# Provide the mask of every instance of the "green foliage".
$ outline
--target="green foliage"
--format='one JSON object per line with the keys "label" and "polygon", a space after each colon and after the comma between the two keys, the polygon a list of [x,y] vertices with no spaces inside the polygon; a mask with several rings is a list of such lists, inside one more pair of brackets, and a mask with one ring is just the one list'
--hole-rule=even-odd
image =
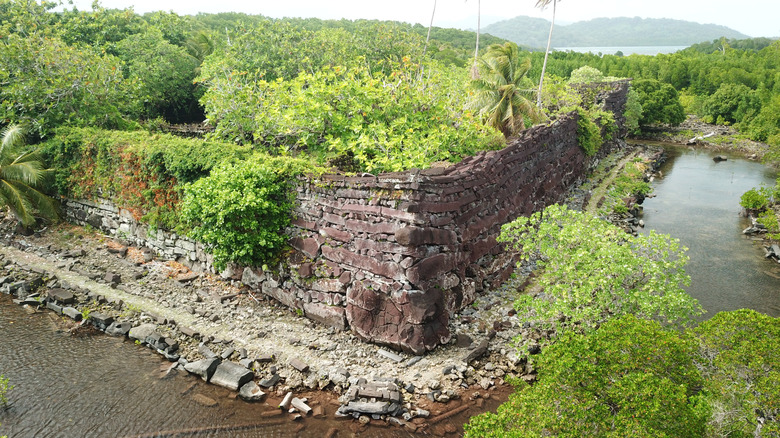
{"label": "green foliage", "polygon": [[230,144],[182,138],[160,133],[110,131],[92,128],[60,128],[54,137],[42,146],[49,162],[58,164],[55,174],[55,187],[59,195],[72,198],[94,199],[101,197],[109,198],[119,206],[131,212],[136,219],[143,219],[154,226],[173,228],[178,225],[177,211],[181,193],[180,185],[208,175],[212,168],[224,160],[236,160],[248,155],[249,148]]}
{"label": "green foliage", "polygon": [[637,92],[642,109],[642,116],[639,121],[640,126],[645,126],[659,123],[663,124],[678,125],[684,121],[686,117],[677,92],[671,85],[652,79],[640,79],[632,82],[632,88]]}
{"label": "green foliage", "polygon": [[539,364],[539,378],[536,384],[520,389],[494,413],[488,413],[473,417],[465,427],[467,437],[538,437],[549,436],[578,438],[588,436],[619,437],[702,437],[709,414],[707,402],[699,391],[704,382],[693,361],[694,344],[689,338],[680,336],[675,331],[663,328],[657,322],[641,320],[631,315],[624,315],[605,322],[597,331],[584,335],[568,333],[543,350]]}
{"label": "green foliage", "polygon": [[770,209],[759,214],[757,221],[759,223],[765,227],[767,231],[767,236],[771,239],[780,240],[780,221],[778,220],[778,216],[775,211]]}
{"label": "green foliage", "polygon": [[503,226],[499,241],[508,243],[508,249],[521,252],[521,260],[535,260],[542,273],[536,278],[544,293],[536,298],[526,294],[515,303],[518,313],[529,320],[536,320],[541,326],[559,329],[576,326],[581,330],[591,330],[611,318],[626,314],[673,324],[686,323],[703,312],[697,301],[686,294],[683,288],[691,280],[683,268],[688,259],[678,241],[652,231],[647,235],[631,236],[608,222],[583,213],[570,210],[564,206],[552,205],[528,218],[521,217]]}
{"label": "green foliage", "polygon": [[133,101],[137,106],[134,116],[143,119],[148,119],[163,116],[169,121],[176,122],[189,119],[191,114],[197,114],[198,96],[193,81],[199,61],[188,54],[184,48],[172,44],[165,40],[162,33],[158,31],[150,31],[145,33],[132,35],[115,44],[118,57],[126,64],[126,75],[130,81],[137,84],[136,92]]}
{"label": "green foliage", "polygon": [[702,113],[705,122],[723,124],[733,124],[742,120],[748,120],[758,113],[761,107],[761,103],[757,93],[746,86],[742,84],[724,83],[719,87],[717,91],[703,102]]}
{"label": "green foliage", "polygon": [[38,35],[24,36],[13,34],[4,36],[0,34],[0,84],[0,124],[7,124],[14,120],[28,125],[35,134],[44,137],[60,124],[70,124],[112,127],[126,126],[126,122],[122,118],[122,107],[127,105],[130,90],[123,83],[120,61],[109,55],[101,56],[88,48],[77,48],[69,46],[56,37],[46,37]]}
{"label": "green foliage", "polygon": [[526,119],[530,122],[538,122],[542,120],[543,116],[534,105],[532,101],[534,94],[534,85],[526,76],[531,66],[530,59],[520,60],[517,46],[513,43],[506,43],[502,45],[493,45],[489,47],[486,54],[480,59],[478,78],[471,80],[472,97],[468,104],[469,108],[478,112],[481,117],[485,119],[487,124],[501,131],[507,139],[526,127]]}
{"label": "green foliage", "polygon": [[638,93],[633,89],[629,89],[626,102],[623,113],[625,120],[624,125],[630,135],[638,132],[640,127],[639,121],[641,118],[643,110]]}
{"label": "green foliage", "polygon": [[601,110],[597,108],[586,109],[581,106],[560,108],[559,113],[564,114],[572,111],[577,112],[578,116],[577,120],[578,126],[577,136],[578,143],[587,156],[593,156],[597,153],[607,136],[611,136],[616,128],[614,116],[611,112]]}
{"label": "green foliage", "polygon": [[58,216],[58,209],[55,201],[44,194],[44,189],[46,185],[49,171],[44,168],[40,154],[36,149],[25,148],[24,129],[18,125],[10,125],[3,130],[0,140],[0,208],[8,208],[16,219],[25,227],[33,225],[38,217],[55,220]]}
{"label": "green foliage", "polygon": [[211,175],[189,184],[185,185],[181,211],[182,221],[189,230],[188,234],[193,238],[207,245],[214,256],[214,266],[221,271],[230,262],[255,266],[267,263],[277,257],[287,244],[288,238],[284,234],[284,229],[290,224],[294,195],[289,182],[295,176],[315,170],[308,161],[286,157],[272,157],[262,154],[257,154],[248,159],[232,163],[224,163],[213,170]]}
{"label": "green foliage", "polygon": [[9,379],[4,376],[5,375],[0,374],[0,406],[4,407],[4,408],[8,406],[7,392],[13,389],[13,385],[9,385]]}
{"label": "green foliage", "polygon": [[740,204],[744,209],[760,212],[766,210],[770,204],[769,191],[765,188],[751,188],[740,197]]}
{"label": "green foliage", "polygon": [[743,309],[732,312],[722,312],[697,327],[694,332],[699,341],[700,368],[706,380],[705,388],[711,394],[713,413],[708,425],[708,436],[753,437],[775,437],[780,435],[780,320],[751,310]]}

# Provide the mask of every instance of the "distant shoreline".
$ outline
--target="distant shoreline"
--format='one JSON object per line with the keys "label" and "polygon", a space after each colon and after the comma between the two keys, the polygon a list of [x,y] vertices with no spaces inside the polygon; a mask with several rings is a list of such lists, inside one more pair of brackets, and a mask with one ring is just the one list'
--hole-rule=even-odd
{"label": "distant shoreline", "polygon": [[608,55],[613,55],[619,51],[627,56],[632,54],[647,55],[667,54],[676,52],[684,49],[690,46],[593,46],[591,47],[557,47],[552,50],[559,51],[570,51],[582,53],[589,53]]}

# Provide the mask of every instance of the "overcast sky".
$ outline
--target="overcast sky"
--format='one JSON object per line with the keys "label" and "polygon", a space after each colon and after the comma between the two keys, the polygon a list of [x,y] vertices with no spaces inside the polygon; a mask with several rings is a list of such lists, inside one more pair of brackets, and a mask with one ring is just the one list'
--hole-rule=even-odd
{"label": "overcast sky", "polygon": [[[563,23],[581,21],[602,17],[623,17],[668,18],[723,25],[753,37],[769,37],[780,36],[780,0],[589,0],[561,0],[558,5],[556,20]],[[108,8],[124,8],[133,7],[136,12],[141,13],[159,10],[173,11],[180,14],[195,14],[199,12],[241,12],[276,17],[316,17],[325,19],[358,18],[389,20],[428,24],[435,0],[244,0],[102,0],[101,4]],[[534,8],[536,0],[481,0],[483,24],[524,15],[551,19],[552,12],[551,7],[544,11]],[[477,10],[477,0],[438,0],[434,26],[476,28]],[[80,9],[89,11],[92,0],[77,0],[73,3]]]}

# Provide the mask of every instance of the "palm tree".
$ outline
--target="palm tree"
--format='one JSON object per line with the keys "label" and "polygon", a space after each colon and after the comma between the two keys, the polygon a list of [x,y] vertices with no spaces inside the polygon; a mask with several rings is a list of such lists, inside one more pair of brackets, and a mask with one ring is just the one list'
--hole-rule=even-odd
{"label": "palm tree", "polygon": [[37,150],[23,150],[25,142],[24,129],[18,125],[10,125],[3,130],[0,145],[0,206],[8,209],[24,228],[34,224],[37,216],[54,219],[58,216],[55,201],[44,194],[40,191],[48,173],[43,167],[40,155]]}
{"label": "palm tree", "polygon": [[480,62],[480,73],[478,78],[471,81],[474,93],[469,105],[471,109],[478,111],[481,116],[486,118],[487,124],[499,129],[507,139],[524,128],[526,118],[534,122],[540,121],[543,117],[540,111],[535,108],[531,100],[533,95],[533,84],[526,76],[531,67],[530,59],[519,60],[518,49],[516,44],[508,42],[502,45],[495,44],[490,46]]}
{"label": "palm tree", "polygon": [[543,9],[549,5],[552,1],[553,7],[553,14],[548,40],[547,46],[543,63],[537,96],[537,107],[541,109],[542,103],[542,91],[543,81],[545,73],[548,56],[550,51],[551,39],[553,31],[555,19],[557,0],[537,0],[536,7]]}
{"label": "palm tree", "polygon": [[427,49],[429,42],[432,27],[434,19],[437,2],[437,0],[434,0],[433,7],[433,9],[429,26],[425,43],[423,54],[423,59],[424,59]]}

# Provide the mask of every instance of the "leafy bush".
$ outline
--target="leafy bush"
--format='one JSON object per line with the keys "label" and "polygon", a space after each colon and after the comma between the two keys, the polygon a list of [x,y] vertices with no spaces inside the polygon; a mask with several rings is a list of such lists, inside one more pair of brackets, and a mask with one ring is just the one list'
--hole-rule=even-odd
{"label": "leafy bush", "polygon": [[537,321],[540,327],[562,329],[575,326],[582,330],[591,330],[608,319],[627,314],[674,324],[686,323],[703,312],[697,301],[685,293],[683,286],[689,285],[690,279],[683,269],[688,258],[677,240],[651,231],[648,235],[631,236],[608,222],[580,212],[569,210],[565,206],[553,205],[528,217],[521,217],[503,226],[499,241],[508,243],[508,249],[521,252],[521,261],[536,260],[541,273],[536,279],[544,294],[535,298],[524,294],[515,304],[519,314],[528,320]]}
{"label": "leafy bush", "polygon": [[756,92],[743,84],[738,84],[724,83],[719,87],[717,91],[706,99],[703,104],[702,113],[705,122],[723,124],[731,124],[750,119],[758,113],[761,107],[761,102]]}
{"label": "leafy bush", "polygon": [[639,121],[641,117],[643,109],[638,94],[634,89],[630,89],[627,96],[627,100],[625,105],[623,114],[625,118],[625,126],[629,134],[634,134],[639,132]]}
{"label": "leafy bush", "polygon": [[697,327],[694,332],[699,341],[700,368],[706,380],[705,388],[710,394],[713,413],[708,425],[708,436],[755,437],[777,437],[780,433],[780,320],[751,310],[743,309],[732,312],[722,312]]}
{"label": "leafy bush", "polygon": [[759,212],[766,210],[770,206],[770,201],[767,190],[766,188],[751,188],[740,197],[740,205],[747,210]]}
{"label": "leafy bush", "polygon": [[28,37],[12,34],[2,38],[3,42],[0,46],[0,113],[0,125],[16,122],[25,124],[39,136],[45,137],[57,126],[68,123],[82,126],[123,127],[128,124],[123,118],[123,109],[133,91],[124,83],[120,61],[112,56],[101,56],[90,49],[70,47],[55,37],[46,37],[35,34]]}
{"label": "leafy bush", "polygon": [[465,426],[466,437],[538,437],[549,436],[578,438],[587,436],[620,437],[702,437],[710,413],[703,393],[698,392],[704,382],[693,361],[695,344],[689,338],[680,336],[675,331],[666,329],[656,322],[642,320],[630,315],[624,315],[604,323],[596,332],[585,335],[568,333],[543,351],[538,364],[539,378],[536,384],[519,389],[494,413],[486,413],[472,418]]}
{"label": "leafy bush", "polygon": [[677,92],[670,84],[661,82],[653,79],[640,79],[632,81],[632,88],[637,92],[642,109],[642,116],[639,121],[640,126],[645,126],[659,123],[663,124],[678,125],[684,121],[686,117]]}
{"label": "leafy bush", "polygon": [[184,195],[181,207],[181,217],[189,236],[207,245],[214,256],[214,266],[221,271],[230,262],[255,266],[270,262],[285,248],[289,238],[283,234],[290,221],[295,194],[288,182],[297,175],[317,170],[308,161],[286,157],[272,157],[262,154],[257,154],[246,160],[224,163],[213,170],[209,176],[184,186]]}
{"label": "leafy bush", "polygon": [[[578,117],[577,121],[578,125],[577,137],[578,143],[587,156],[594,156],[598,151],[608,136],[611,136],[616,129],[614,115],[610,112],[601,110],[596,108],[586,109],[581,106],[565,107],[560,109],[558,113],[567,113],[573,111],[578,112]],[[601,135],[604,131],[604,136]]]}

